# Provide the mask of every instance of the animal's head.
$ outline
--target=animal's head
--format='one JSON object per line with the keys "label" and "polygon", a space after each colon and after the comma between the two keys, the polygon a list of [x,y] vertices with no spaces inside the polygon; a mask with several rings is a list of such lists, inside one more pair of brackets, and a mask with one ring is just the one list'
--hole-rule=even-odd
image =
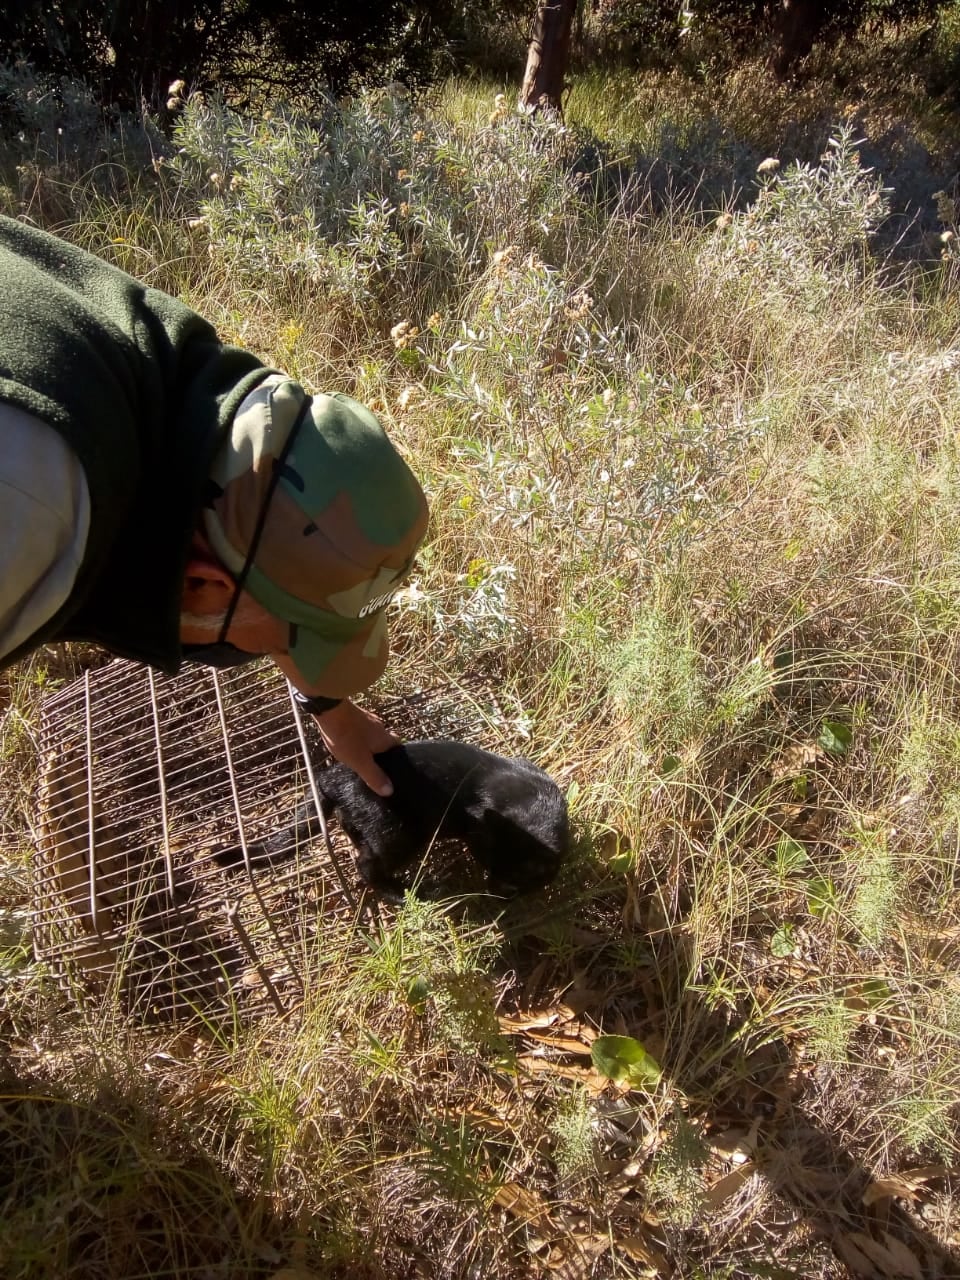
{"label": "animal's head", "polygon": [[570,845],[570,827],[566,802],[558,787],[551,783],[530,804],[509,807],[505,812],[489,810],[484,817],[484,837],[474,851],[487,870],[489,886],[493,892],[508,895],[531,891],[542,887],[554,879],[568,853]]}

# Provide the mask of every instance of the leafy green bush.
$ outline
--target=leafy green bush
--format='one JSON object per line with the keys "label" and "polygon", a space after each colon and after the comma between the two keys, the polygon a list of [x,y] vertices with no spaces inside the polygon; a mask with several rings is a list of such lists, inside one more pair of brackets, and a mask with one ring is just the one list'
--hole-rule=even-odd
{"label": "leafy green bush", "polygon": [[362,94],[341,105],[328,98],[310,118],[283,107],[252,119],[197,94],[188,99],[174,131],[174,170],[183,187],[198,199],[203,229],[216,250],[244,280],[254,281],[268,273],[275,287],[309,285],[376,322],[388,296],[393,311],[415,304],[426,315],[468,281],[496,244],[540,242],[542,222],[558,222],[573,189],[557,162],[557,127],[547,122],[497,116],[485,130],[465,134],[429,121],[400,87]]}
{"label": "leafy green bush", "polygon": [[815,295],[863,272],[870,257],[872,236],[889,211],[888,191],[877,176],[861,165],[852,126],[842,124],[831,137],[818,165],[794,163],[781,172],[779,161],[772,157],[760,165],[760,192],[745,212],[722,217],[717,223],[717,245],[721,260],[731,273],[776,285],[792,294]]}
{"label": "leafy green bush", "polygon": [[122,112],[104,113],[89,87],[79,80],[42,73],[23,61],[12,64],[0,63],[0,174],[6,184],[4,212],[15,214],[29,210],[48,223],[60,221],[69,215],[73,189],[83,182],[79,197],[87,201],[92,194],[128,195],[130,183],[153,179],[153,163],[168,150],[168,144],[150,116]]}

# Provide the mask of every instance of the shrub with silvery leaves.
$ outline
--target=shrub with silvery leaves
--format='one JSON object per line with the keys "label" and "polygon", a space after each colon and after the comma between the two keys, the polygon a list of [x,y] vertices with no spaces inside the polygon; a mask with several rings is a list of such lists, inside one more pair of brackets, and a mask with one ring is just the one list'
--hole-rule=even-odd
{"label": "shrub with silvery leaves", "polygon": [[826,284],[837,283],[862,270],[871,258],[871,239],[889,212],[889,190],[872,170],[862,166],[852,126],[842,125],[830,139],[817,165],[795,163],[782,170],[776,158],[767,159],[759,167],[760,192],[745,212],[719,218],[716,239],[701,261],[711,270],[719,263],[730,272],[762,278],[769,285],[775,282],[788,292],[801,294]]}
{"label": "shrub with silvery leaves", "polygon": [[174,132],[176,176],[199,203],[200,219],[214,247],[239,272],[257,278],[270,271],[274,284],[304,282],[342,292],[360,306],[387,299],[394,310],[413,297],[428,307],[430,291],[449,304],[451,288],[468,287],[471,276],[486,262],[491,242],[530,245],[543,240],[543,228],[559,227],[566,199],[576,194],[556,156],[564,138],[559,125],[503,115],[480,129],[464,129],[422,116],[402,88],[360,94],[346,103],[323,101],[311,117],[281,106],[254,119],[195,94],[186,100]]}

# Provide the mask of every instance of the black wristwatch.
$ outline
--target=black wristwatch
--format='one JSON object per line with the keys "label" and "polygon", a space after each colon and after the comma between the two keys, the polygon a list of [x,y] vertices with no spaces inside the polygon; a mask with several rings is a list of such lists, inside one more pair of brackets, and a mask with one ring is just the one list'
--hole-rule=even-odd
{"label": "black wristwatch", "polygon": [[320,715],[341,704],[345,699],[325,697],[321,695],[309,696],[297,690],[293,690],[295,700],[303,710],[311,714]]}

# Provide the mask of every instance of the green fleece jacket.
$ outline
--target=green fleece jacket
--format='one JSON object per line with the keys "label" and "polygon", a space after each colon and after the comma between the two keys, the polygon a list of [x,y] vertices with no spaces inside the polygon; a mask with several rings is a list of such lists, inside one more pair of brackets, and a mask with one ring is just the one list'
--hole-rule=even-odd
{"label": "green fleece jacket", "polygon": [[48,623],[2,661],[4,666],[44,641],[81,638],[173,673],[180,664],[179,614],[185,569],[214,454],[244,396],[272,372],[247,351],[221,343],[211,325],[174,298],[146,286],[94,256],[23,223],[0,216],[0,399],[23,409],[59,431],[80,458],[90,491],[91,521],[84,559],[69,599]]}

